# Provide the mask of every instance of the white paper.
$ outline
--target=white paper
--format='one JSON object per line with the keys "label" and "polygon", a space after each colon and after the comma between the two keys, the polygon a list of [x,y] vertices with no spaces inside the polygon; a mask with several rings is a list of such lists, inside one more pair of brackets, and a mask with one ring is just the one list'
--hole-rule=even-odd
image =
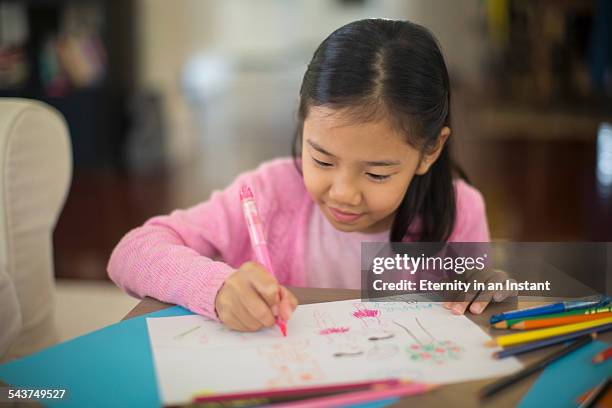
{"label": "white paper", "polygon": [[362,302],[357,300],[300,305],[288,323],[288,337],[283,337],[277,326],[254,333],[242,333],[229,330],[219,323],[196,315],[164,318],[148,318],[147,322],[161,398],[164,404],[182,403],[203,392],[223,393],[393,378],[399,378],[439,384],[464,381],[508,374],[520,368],[520,363],[514,358],[495,360],[490,356],[495,349],[483,346],[490,337],[466,317],[454,315],[437,303],[417,302]]}

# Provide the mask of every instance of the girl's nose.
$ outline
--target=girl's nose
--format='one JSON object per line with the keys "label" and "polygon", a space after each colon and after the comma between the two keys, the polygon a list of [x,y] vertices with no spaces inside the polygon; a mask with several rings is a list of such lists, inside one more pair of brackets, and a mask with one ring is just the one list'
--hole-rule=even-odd
{"label": "girl's nose", "polygon": [[335,181],[332,186],[329,193],[331,200],[335,203],[339,205],[348,206],[358,206],[361,202],[361,194],[359,189],[352,183],[348,180],[341,179]]}

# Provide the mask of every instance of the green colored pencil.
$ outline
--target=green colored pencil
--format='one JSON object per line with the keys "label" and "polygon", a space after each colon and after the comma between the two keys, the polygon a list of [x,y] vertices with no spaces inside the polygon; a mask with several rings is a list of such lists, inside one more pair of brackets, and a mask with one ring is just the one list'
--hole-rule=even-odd
{"label": "green colored pencil", "polygon": [[527,320],[532,320],[537,319],[562,317],[576,315],[585,315],[599,313],[612,312],[612,306],[607,307],[603,307],[577,310],[553,314],[533,316],[515,319],[511,319],[498,322],[492,326],[499,329],[506,329],[517,323]]}

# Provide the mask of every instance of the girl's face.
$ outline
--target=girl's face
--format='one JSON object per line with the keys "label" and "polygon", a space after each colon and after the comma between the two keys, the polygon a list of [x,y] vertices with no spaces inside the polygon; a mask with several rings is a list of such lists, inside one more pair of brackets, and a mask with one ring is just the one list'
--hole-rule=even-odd
{"label": "girl's face", "polygon": [[396,212],[414,175],[426,173],[439,154],[450,132],[448,128],[443,129],[438,145],[435,150],[425,155],[407,143],[404,136],[395,131],[388,119],[362,123],[352,124],[344,112],[323,107],[312,107],[304,122],[302,148],[302,166],[305,185],[310,196],[319,206],[324,215],[336,229],[347,232],[360,232],[371,233],[380,232],[390,229]]}

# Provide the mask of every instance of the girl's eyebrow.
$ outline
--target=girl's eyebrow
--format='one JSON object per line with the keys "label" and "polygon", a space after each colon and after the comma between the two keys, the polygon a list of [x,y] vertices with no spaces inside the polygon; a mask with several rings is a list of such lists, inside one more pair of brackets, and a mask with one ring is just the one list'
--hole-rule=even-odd
{"label": "girl's eyebrow", "polygon": [[307,143],[311,145],[313,148],[321,153],[332,157],[336,157],[336,156],[326,150],[322,147],[316,143],[310,140],[307,140]]}
{"label": "girl's eyebrow", "polygon": [[[363,163],[368,166],[396,166],[401,164],[401,161],[387,160],[380,161],[364,161]],[[308,139],[307,142],[310,146],[321,153],[335,158],[336,156],[326,150],[322,147],[316,143]]]}

